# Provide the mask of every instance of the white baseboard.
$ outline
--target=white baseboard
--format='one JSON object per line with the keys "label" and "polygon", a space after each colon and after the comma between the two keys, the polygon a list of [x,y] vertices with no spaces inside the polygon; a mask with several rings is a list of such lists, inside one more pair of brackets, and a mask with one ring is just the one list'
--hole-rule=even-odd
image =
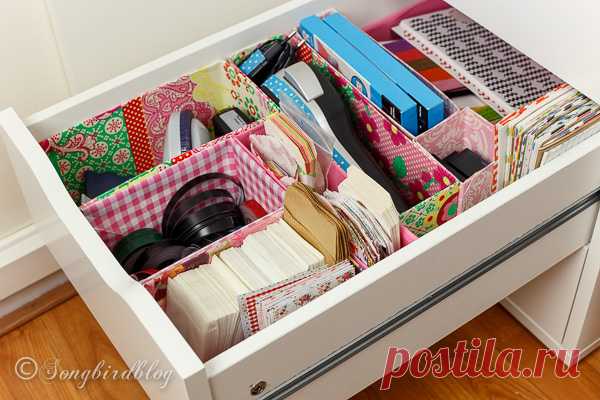
{"label": "white baseboard", "polygon": [[0,301],[0,318],[10,314],[38,298],[43,296],[54,289],[62,285],[68,281],[66,277],[62,271],[57,271],[25,288]]}
{"label": "white baseboard", "polygon": [[[533,334],[539,340],[547,347],[554,350],[573,350],[570,348],[566,348],[561,341],[547,333],[540,325],[509,298],[506,298],[500,303],[504,308]],[[584,348],[580,349],[578,361],[580,361],[599,347],[600,347],[600,337]],[[567,351],[568,352],[556,353],[562,362],[569,366],[572,361],[571,358],[571,352]]]}
{"label": "white baseboard", "polygon": [[547,347],[553,349],[557,349],[561,348],[562,338],[554,338],[545,330],[532,318],[509,298],[505,298],[500,304],[514,317],[523,325]]}
{"label": "white baseboard", "polygon": [[14,233],[0,239],[0,301],[4,300],[28,287],[29,287],[60,270],[59,266],[52,255],[47,248],[44,241],[36,230],[38,229],[35,225],[31,225]]}

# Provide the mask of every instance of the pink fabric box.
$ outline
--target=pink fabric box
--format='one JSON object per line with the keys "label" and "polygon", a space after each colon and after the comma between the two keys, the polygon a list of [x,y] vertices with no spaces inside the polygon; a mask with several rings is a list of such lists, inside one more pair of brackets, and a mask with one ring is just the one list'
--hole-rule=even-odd
{"label": "pink fabric box", "polygon": [[[164,210],[168,202],[177,190],[189,180],[199,175],[211,172],[221,172],[237,178],[243,187],[246,199],[254,199],[268,212],[274,212],[283,206],[284,186],[260,165],[256,157],[232,136],[228,136],[223,140],[219,140],[196,150],[193,154],[172,166],[146,179],[135,183],[107,198],[84,205],[80,209],[110,249],[125,235],[142,228],[153,228],[159,230]],[[234,184],[228,181],[219,182],[215,180],[210,185],[221,184],[225,187],[234,189]]]}
{"label": "pink fabric box", "polygon": [[421,135],[416,139],[427,151],[441,159],[445,158],[452,153],[461,151],[467,148],[473,151],[491,164],[461,183],[458,212],[463,212],[490,196],[495,190],[495,178],[497,171],[497,163],[494,158],[497,148],[495,126],[490,123],[478,114],[469,108],[465,108],[452,116],[442,123]]}

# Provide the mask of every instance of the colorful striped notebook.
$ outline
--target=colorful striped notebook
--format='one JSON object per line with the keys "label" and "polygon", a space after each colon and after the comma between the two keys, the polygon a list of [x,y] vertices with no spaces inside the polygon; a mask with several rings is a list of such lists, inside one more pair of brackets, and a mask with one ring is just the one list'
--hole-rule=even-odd
{"label": "colorful striped notebook", "polygon": [[413,46],[403,38],[380,43],[392,53],[411,67],[423,77],[434,85],[440,90],[448,95],[466,90],[465,86],[436,64]]}
{"label": "colorful striped notebook", "polygon": [[[381,42],[382,45],[396,56],[407,64],[425,79],[429,81],[453,100],[460,108],[469,107],[492,123],[498,122],[502,117],[492,108],[473,95],[471,91],[446,71],[414,47],[407,41],[402,38],[394,40]],[[474,97],[475,102],[471,101],[468,105],[461,105],[459,99],[466,97]]]}

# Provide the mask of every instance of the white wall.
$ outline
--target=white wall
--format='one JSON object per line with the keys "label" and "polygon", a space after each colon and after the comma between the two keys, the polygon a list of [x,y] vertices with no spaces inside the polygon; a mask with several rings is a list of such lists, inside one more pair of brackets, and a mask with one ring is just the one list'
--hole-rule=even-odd
{"label": "white wall", "polygon": [[[12,105],[21,116],[27,116],[71,95],[82,91],[213,33],[287,1],[283,0],[169,0],[0,0],[0,53],[6,61],[0,64],[0,110]],[[352,5],[366,0],[339,0],[335,6],[348,14],[356,23],[363,24],[405,4],[409,0],[371,0],[373,7],[369,13],[357,14],[352,12]],[[203,60],[198,60],[198,66],[203,65]]]}
{"label": "white wall", "polygon": [[[284,3],[288,0],[261,0],[257,1],[237,0],[106,0],[100,1],[46,0],[55,31],[69,84],[73,92],[79,92],[200,39],[212,33]],[[394,9],[407,0],[375,0],[372,14],[381,15],[382,9]],[[353,19],[367,23],[369,15],[351,13],[352,4],[362,0],[339,1],[339,7],[347,10]]]}
{"label": "white wall", "polygon": [[282,0],[263,0],[252,2],[243,0],[217,1],[193,0],[99,0],[0,0],[0,51],[3,61],[0,66],[0,110],[12,105],[22,117],[51,105],[73,94],[77,93],[217,31],[286,1]]}
{"label": "white wall", "polygon": [[[172,51],[194,42],[207,35],[285,2],[287,0],[263,0],[257,1],[235,0],[224,1],[206,0],[106,0],[99,1],[65,0],[46,0],[55,29],[70,86],[76,92],[81,91]],[[200,67],[203,60],[198,60]]]}
{"label": "white wall", "polygon": [[0,65],[0,110],[12,105],[22,116],[26,116],[58,101],[68,96],[69,92],[44,2],[43,0],[0,0]]}

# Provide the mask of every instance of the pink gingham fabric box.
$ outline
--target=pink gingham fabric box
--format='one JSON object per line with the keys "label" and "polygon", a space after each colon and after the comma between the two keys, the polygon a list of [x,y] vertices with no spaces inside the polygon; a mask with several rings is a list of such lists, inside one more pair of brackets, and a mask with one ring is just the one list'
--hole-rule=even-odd
{"label": "pink gingham fabric box", "polygon": [[[246,200],[255,199],[268,213],[282,208],[285,187],[267,171],[249,151],[231,135],[224,140],[217,141],[196,151],[190,156],[153,176],[133,184],[109,197],[82,206],[80,209],[110,249],[124,236],[138,229],[149,228],[160,230],[163,213],[170,199],[180,187],[193,178],[202,174],[218,172],[232,176],[243,186]],[[235,185],[227,180],[214,180],[207,183],[202,189],[207,190],[218,186],[227,189],[236,190]]]}

